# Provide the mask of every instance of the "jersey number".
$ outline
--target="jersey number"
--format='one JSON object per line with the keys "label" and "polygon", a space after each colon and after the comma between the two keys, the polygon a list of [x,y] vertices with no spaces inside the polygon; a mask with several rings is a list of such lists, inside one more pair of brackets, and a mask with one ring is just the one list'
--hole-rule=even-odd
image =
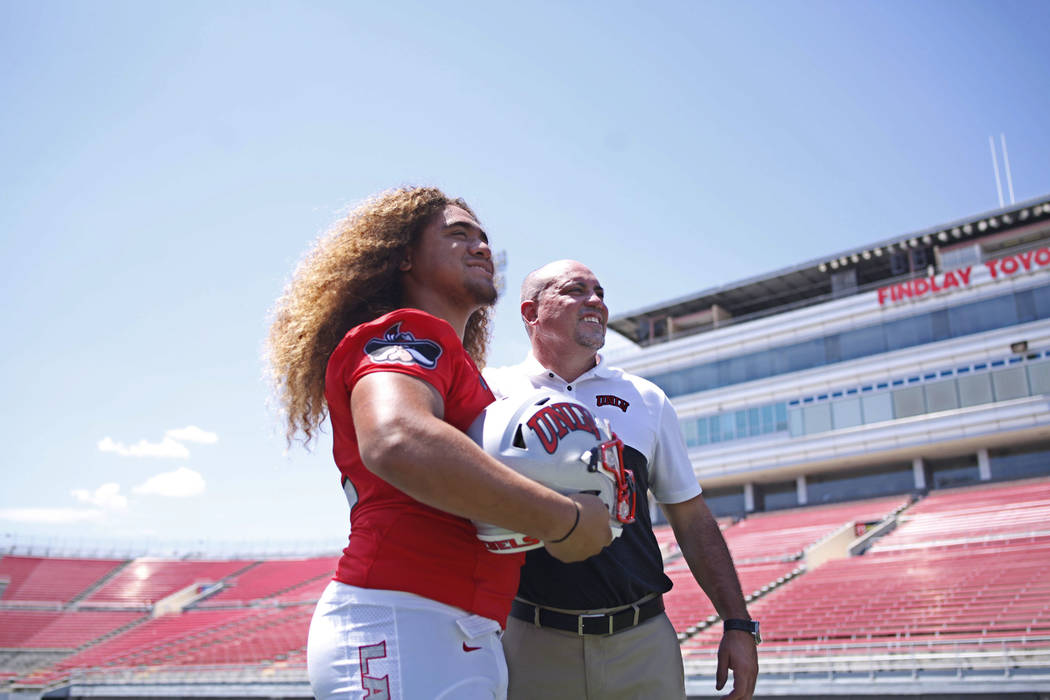
{"label": "jersey number", "polygon": [[377,700],[390,700],[390,696],[388,676],[378,677],[369,675],[369,665],[371,660],[385,658],[386,656],[385,641],[376,644],[359,647],[359,652],[362,686],[366,691],[365,698],[373,698]]}

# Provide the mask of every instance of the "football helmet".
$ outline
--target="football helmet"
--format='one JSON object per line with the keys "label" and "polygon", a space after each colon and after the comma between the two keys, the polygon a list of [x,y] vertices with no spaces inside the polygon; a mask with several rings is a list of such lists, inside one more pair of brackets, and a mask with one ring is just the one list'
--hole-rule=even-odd
{"label": "football helmet", "polygon": [[[597,419],[582,403],[571,397],[549,390],[539,390],[529,394],[501,399],[489,405],[475,420],[467,432],[486,452],[517,472],[562,494],[585,492],[599,496],[610,511],[610,525],[616,538],[621,533],[623,525],[635,521],[636,487],[633,473],[623,466],[622,443],[611,430],[607,421]],[[489,524],[474,521],[479,537],[490,551],[505,553],[526,551],[544,546],[541,540]]]}

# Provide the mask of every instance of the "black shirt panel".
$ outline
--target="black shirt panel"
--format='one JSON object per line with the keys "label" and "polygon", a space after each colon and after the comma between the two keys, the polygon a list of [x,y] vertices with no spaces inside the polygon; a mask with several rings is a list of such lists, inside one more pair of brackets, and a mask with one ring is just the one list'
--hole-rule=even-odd
{"label": "black shirt panel", "polygon": [[566,564],[557,560],[541,548],[527,552],[518,592],[518,597],[544,606],[574,610],[593,610],[628,605],[651,593],[666,593],[673,585],[663,571],[663,561],[652,527],[647,497],[649,482],[648,465],[645,456],[637,449],[624,445],[624,463],[634,474],[638,489],[635,522],[624,526],[622,534],[600,553],[584,561]]}

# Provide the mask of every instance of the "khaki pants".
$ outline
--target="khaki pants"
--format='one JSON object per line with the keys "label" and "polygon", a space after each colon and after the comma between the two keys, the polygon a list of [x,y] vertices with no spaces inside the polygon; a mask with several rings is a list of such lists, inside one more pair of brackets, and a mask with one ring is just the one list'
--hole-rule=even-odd
{"label": "khaki pants", "polygon": [[509,675],[508,700],[657,700],[685,698],[683,661],[676,634],[666,614],[662,614],[636,627],[612,635],[584,636],[549,628],[540,628],[512,617],[508,619],[503,641]]}

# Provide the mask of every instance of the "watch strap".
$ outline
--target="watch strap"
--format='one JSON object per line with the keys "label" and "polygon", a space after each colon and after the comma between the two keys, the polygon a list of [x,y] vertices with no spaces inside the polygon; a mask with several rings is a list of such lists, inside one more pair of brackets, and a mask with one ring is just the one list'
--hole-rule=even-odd
{"label": "watch strap", "polygon": [[761,639],[759,631],[759,624],[756,620],[736,619],[731,618],[723,620],[723,631],[735,630],[747,632],[752,635],[757,643],[760,643]]}

